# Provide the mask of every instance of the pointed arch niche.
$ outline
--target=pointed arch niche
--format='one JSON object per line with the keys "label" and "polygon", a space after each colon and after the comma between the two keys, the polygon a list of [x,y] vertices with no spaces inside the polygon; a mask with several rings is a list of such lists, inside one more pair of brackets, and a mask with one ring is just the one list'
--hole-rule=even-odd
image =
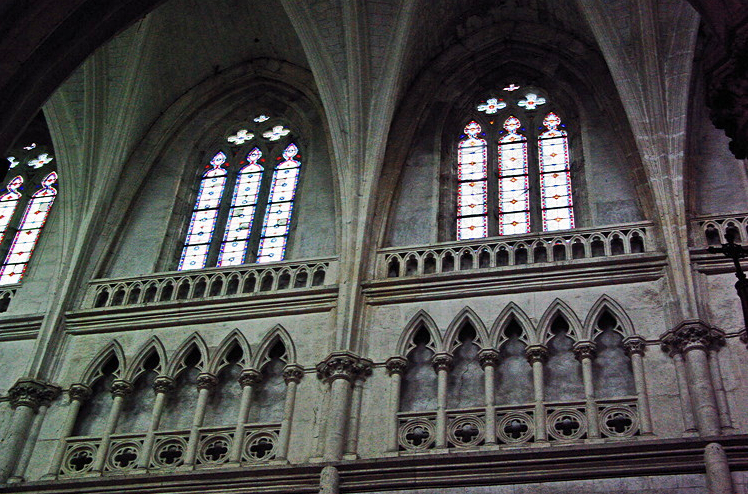
{"label": "pointed arch niche", "polygon": [[312,76],[308,71],[287,63],[275,62],[273,71],[268,68],[269,61],[265,60],[234,68],[193,88],[165,113],[150,132],[153,139],[145,139],[123,174],[119,200],[130,203],[128,214],[120,214],[111,220],[121,225],[122,234],[117,238],[102,238],[110,255],[97,266],[98,276],[128,276],[145,273],[331,256],[335,254],[338,242],[336,183],[326,121]]}
{"label": "pointed arch niche", "polygon": [[[650,193],[642,174],[633,136],[614,84],[602,57],[595,46],[582,44],[570,32],[554,31],[553,46],[529,46],[519,32],[510,32],[499,41],[488,25],[462,41],[482,48],[472,53],[448,47],[417,77],[395,114],[388,141],[379,197],[379,210],[388,211],[377,226],[381,246],[427,245],[436,242],[610,225],[645,220],[641,204],[648,204]],[[576,46],[583,52],[571,54],[570,46]],[[606,194],[590,194],[594,191],[606,190]]]}

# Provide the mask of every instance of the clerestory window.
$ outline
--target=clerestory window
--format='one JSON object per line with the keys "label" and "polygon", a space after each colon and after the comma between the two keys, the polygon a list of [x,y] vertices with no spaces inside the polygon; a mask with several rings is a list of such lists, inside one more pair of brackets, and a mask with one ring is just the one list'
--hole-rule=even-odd
{"label": "clerestory window", "polygon": [[511,84],[476,106],[477,113],[465,124],[457,146],[457,189],[456,228],[458,240],[476,239],[496,235],[524,234],[533,231],[551,231],[571,229],[575,227],[568,135],[559,113],[540,91]]}
{"label": "clerestory window", "polygon": [[254,262],[264,263],[284,260],[291,224],[294,200],[302,163],[296,136],[284,124],[260,114],[248,125],[227,137],[224,146],[210,154],[198,183],[196,198],[186,235],[178,268],[179,270],[200,269],[210,266],[231,266]]}
{"label": "clerestory window", "polygon": [[47,220],[57,195],[57,191],[54,186],[57,182],[58,176],[54,170],[53,155],[43,146],[31,143],[13,152],[14,156],[7,158],[10,164],[8,175],[9,179],[0,197],[0,254],[3,260],[0,266],[0,285],[11,285],[21,282],[39,240],[41,232]]}

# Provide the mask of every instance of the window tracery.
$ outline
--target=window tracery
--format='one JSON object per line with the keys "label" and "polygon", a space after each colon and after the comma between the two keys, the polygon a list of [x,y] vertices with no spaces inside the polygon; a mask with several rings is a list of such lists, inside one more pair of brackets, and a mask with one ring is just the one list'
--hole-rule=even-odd
{"label": "window tracery", "polygon": [[[251,262],[262,263],[280,261],[285,258],[296,190],[301,168],[301,154],[293,132],[281,122],[261,114],[251,120],[255,123],[237,129],[226,138],[227,148],[216,151],[200,180],[196,199],[178,267],[179,270],[200,269],[210,266],[233,266]],[[276,166],[270,166],[265,162],[275,158]],[[226,189],[233,191],[229,196]]]}

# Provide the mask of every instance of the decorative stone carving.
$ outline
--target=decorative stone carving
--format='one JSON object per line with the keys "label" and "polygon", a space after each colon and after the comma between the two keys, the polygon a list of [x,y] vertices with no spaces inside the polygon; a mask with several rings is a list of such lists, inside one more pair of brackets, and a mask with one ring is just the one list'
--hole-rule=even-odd
{"label": "decorative stone carving", "polygon": [[500,361],[500,353],[496,350],[487,348],[480,350],[477,356],[481,366],[484,370],[487,366],[497,367]]}
{"label": "decorative stone carving", "polygon": [[211,390],[218,384],[218,380],[216,376],[212,374],[208,373],[201,373],[197,378],[196,383],[197,389],[200,390],[204,389]]}
{"label": "decorative stone carving", "polygon": [[125,397],[129,395],[133,392],[133,386],[130,382],[123,380],[117,379],[112,383],[111,390],[112,395],[116,397]]}
{"label": "decorative stone carving", "polygon": [[318,378],[329,381],[333,381],[337,379],[344,379],[351,382],[357,377],[358,367],[361,358],[354,354],[349,352],[333,352],[328,356],[326,360],[316,366]]}
{"label": "decorative stone carving", "polygon": [[432,365],[437,372],[444,370],[448,371],[452,369],[453,363],[453,356],[447,353],[438,353],[433,356],[432,361]]}
{"label": "decorative stone carving", "polygon": [[529,363],[532,364],[536,362],[543,362],[547,361],[548,357],[548,350],[545,346],[541,345],[530,345],[525,350],[525,355]]}
{"label": "decorative stone carving", "polygon": [[392,357],[386,361],[386,369],[390,375],[397,374],[403,375],[407,369],[408,363],[407,359],[397,356],[399,357]]}
{"label": "decorative stone carving", "polygon": [[173,390],[175,386],[174,381],[171,377],[167,376],[158,376],[154,381],[153,388],[156,393],[168,394]]}
{"label": "decorative stone carving", "polygon": [[637,354],[642,356],[645,352],[646,346],[646,341],[640,336],[632,336],[626,338],[623,342],[624,350],[625,354],[630,357]]}
{"label": "decorative stone carving", "polygon": [[687,321],[666,332],[661,338],[661,345],[663,350],[672,356],[677,353],[686,353],[689,351],[698,349],[704,351],[708,349],[713,345],[719,345],[724,339],[724,333],[720,330],[711,327],[700,321]]}
{"label": "decorative stone carving", "polygon": [[373,362],[369,359],[365,358],[361,358],[355,367],[356,371],[356,379],[363,381],[372,374]]}
{"label": "decorative stone carving", "polygon": [[588,341],[584,341],[574,344],[573,350],[576,359],[581,362],[585,359],[594,359],[596,355],[596,346],[594,342]]}
{"label": "decorative stone carving", "polygon": [[89,399],[92,393],[92,391],[90,387],[84,384],[72,384],[68,392],[71,400],[75,400],[83,402]]}
{"label": "decorative stone carving", "polygon": [[292,364],[285,367],[283,371],[283,376],[284,380],[287,384],[292,382],[299,383],[304,376],[304,371],[302,367],[298,365]]}
{"label": "decorative stone carving", "polygon": [[59,395],[59,388],[39,380],[29,379],[19,379],[8,392],[11,406],[14,409],[19,406],[25,406],[35,410],[43,403],[48,403]]}
{"label": "decorative stone carving", "polygon": [[250,386],[254,386],[263,382],[263,376],[261,372],[255,369],[244,369],[238,379],[238,381],[242,387]]}

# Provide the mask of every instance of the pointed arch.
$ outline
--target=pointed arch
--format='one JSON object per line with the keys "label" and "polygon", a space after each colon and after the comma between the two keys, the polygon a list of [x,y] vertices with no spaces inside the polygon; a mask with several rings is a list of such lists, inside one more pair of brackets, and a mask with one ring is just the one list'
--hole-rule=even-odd
{"label": "pointed arch", "polygon": [[154,354],[158,356],[159,363],[154,370],[161,375],[167,367],[166,353],[163,344],[157,336],[152,336],[146,343],[142,345],[132,362],[127,368],[123,378],[130,382],[135,382],[145,370],[143,366],[150,357]]}
{"label": "pointed arch", "polygon": [[430,335],[432,344],[435,352],[443,347],[441,335],[439,330],[435,322],[431,316],[422,309],[413,316],[406,326],[401,336],[397,345],[397,354],[406,358],[412,347],[412,342],[413,338],[418,331],[423,327]]}
{"label": "pointed arch", "polygon": [[122,375],[122,371],[126,366],[126,362],[124,352],[120,344],[115,340],[113,340],[103,348],[91,362],[84,372],[80,382],[91,387],[102,375],[102,367],[108,363],[113,357],[117,362],[117,368],[114,372],[114,376],[118,378]]}
{"label": "pointed arch", "polygon": [[227,357],[234,347],[241,348],[242,356],[238,363],[242,368],[247,368],[250,362],[252,357],[249,345],[243,333],[237,328],[230,332],[219,345],[215,353],[208,366],[208,372],[217,375],[229,363]]}
{"label": "pointed arch", "polygon": [[267,333],[259,345],[257,352],[253,360],[253,368],[260,370],[269,360],[269,354],[277,342],[281,342],[286,350],[285,360],[287,364],[297,363],[297,356],[295,347],[289,333],[282,325],[278,324]]}
{"label": "pointed arch", "polygon": [[538,325],[537,332],[538,339],[540,343],[546,344],[553,335],[550,332],[551,326],[553,322],[558,315],[562,315],[568,323],[569,327],[569,336],[576,342],[582,340],[582,326],[576,314],[567,303],[557,298],[551,304],[545,312]]}
{"label": "pointed arch", "polygon": [[196,367],[201,371],[206,370],[206,365],[209,360],[209,353],[208,348],[203,338],[196,332],[186,339],[174,353],[167,371],[167,375],[175,379],[184,368],[184,359],[189,355],[193,348],[197,350],[201,357]]}
{"label": "pointed arch", "polygon": [[457,314],[447,329],[445,337],[443,341],[444,346],[441,350],[452,353],[459,344],[459,337],[462,329],[466,323],[470,323],[475,330],[476,334],[475,342],[481,348],[488,348],[491,344],[487,330],[484,323],[474,310],[466,306]]}
{"label": "pointed arch", "polygon": [[488,208],[487,183],[488,174],[487,165],[487,147],[486,140],[480,137],[483,133],[480,124],[473,119],[465,127],[463,137],[458,144],[457,172],[458,176],[457,205],[457,223],[456,227],[458,240],[483,238],[488,236],[487,221]]}
{"label": "pointed arch", "polygon": [[595,303],[589,311],[583,327],[583,338],[589,340],[594,340],[597,335],[595,325],[599,318],[606,310],[612,314],[616,319],[619,325],[621,336],[624,338],[635,335],[636,333],[632,322],[621,305],[605,293]]}
{"label": "pointed arch", "polygon": [[496,349],[500,349],[503,344],[507,341],[506,330],[509,325],[512,321],[516,321],[522,331],[520,339],[524,341],[526,345],[534,345],[539,343],[539,339],[533,325],[531,320],[523,310],[515,302],[510,302],[501,312],[495,321],[491,329],[492,343]]}

